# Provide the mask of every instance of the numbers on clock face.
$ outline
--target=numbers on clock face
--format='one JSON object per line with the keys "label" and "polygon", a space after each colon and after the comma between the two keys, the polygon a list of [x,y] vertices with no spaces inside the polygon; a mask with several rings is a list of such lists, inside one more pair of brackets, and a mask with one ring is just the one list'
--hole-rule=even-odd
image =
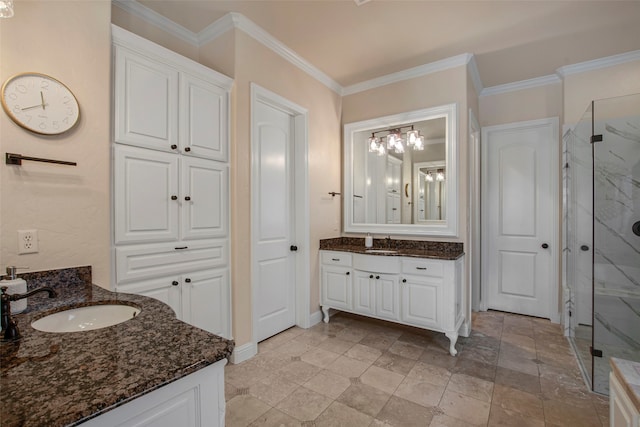
{"label": "numbers on clock face", "polygon": [[69,89],[62,83],[48,76],[35,73],[24,73],[9,79],[2,88],[2,104],[6,112],[17,124],[36,133],[48,135],[58,134],[68,130],[75,125],[79,117],[79,106],[76,99]]}

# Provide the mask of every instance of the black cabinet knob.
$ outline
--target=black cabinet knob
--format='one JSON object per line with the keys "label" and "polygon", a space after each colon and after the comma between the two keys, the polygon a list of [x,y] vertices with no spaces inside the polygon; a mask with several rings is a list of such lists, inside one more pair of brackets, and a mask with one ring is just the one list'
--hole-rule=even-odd
{"label": "black cabinet knob", "polygon": [[380,275],[379,277],[377,274],[376,279],[380,279]]}
{"label": "black cabinet knob", "polygon": [[372,274],[369,276],[370,279],[374,277]]}
{"label": "black cabinet knob", "polygon": [[295,245],[291,245],[290,248],[291,251],[297,251],[298,249],[299,248]]}
{"label": "black cabinet knob", "polygon": [[403,279],[402,282],[405,283],[407,282],[407,279]]}
{"label": "black cabinet knob", "polygon": [[190,196],[185,196],[185,201],[190,201],[191,200]]}
{"label": "black cabinet knob", "polygon": [[346,275],[350,275],[350,272],[346,272]]}
{"label": "black cabinet knob", "polygon": [[189,147],[185,147],[184,150],[186,152],[190,152],[191,150],[191,148]]}
{"label": "black cabinet knob", "polygon": [[177,145],[175,144],[173,144],[169,147],[172,147],[170,148],[174,150],[177,149]]}
{"label": "black cabinet knob", "polygon": [[589,250],[589,246],[585,245],[581,245],[580,249],[583,251],[587,251]]}
{"label": "black cabinet knob", "polygon": [[177,281],[173,281],[172,284],[174,286],[178,286],[179,284],[179,282]]}
{"label": "black cabinet knob", "polygon": [[176,200],[179,198],[175,195],[172,195],[171,198],[171,200]]}
{"label": "black cabinet knob", "polygon": [[187,283],[191,283],[191,279],[189,278],[185,278],[185,282]]}
{"label": "black cabinet knob", "polygon": [[543,249],[545,249],[549,248],[549,245],[546,243],[544,243],[541,245]]}

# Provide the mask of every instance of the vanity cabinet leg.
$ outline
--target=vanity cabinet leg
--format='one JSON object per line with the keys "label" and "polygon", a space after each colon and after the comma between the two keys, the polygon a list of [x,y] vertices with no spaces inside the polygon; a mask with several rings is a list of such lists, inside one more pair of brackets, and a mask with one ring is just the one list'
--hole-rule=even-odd
{"label": "vanity cabinet leg", "polygon": [[328,323],[329,321],[329,307],[325,306],[321,306],[323,307],[321,308],[324,315],[323,318],[324,323]]}
{"label": "vanity cabinet leg", "polygon": [[449,333],[445,333],[445,335],[450,341],[450,346],[449,351],[452,356],[456,356],[457,352],[456,348],[455,350],[455,345],[457,341],[458,337],[458,333],[456,332],[447,332]]}

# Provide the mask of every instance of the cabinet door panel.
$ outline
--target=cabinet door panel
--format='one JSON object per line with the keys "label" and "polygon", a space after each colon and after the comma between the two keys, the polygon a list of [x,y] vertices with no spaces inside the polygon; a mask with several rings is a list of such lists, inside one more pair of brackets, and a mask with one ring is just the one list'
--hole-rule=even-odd
{"label": "cabinet door panel", "polygon": [[328,306],[339,309],[341,308],[349,310],[351,309],[351,280],[350,269],[346,268],[332,267],[333,268],[322,267],[322,282],[325,286],[322,286],[322,304]]}
{"label": "cabinet door panel", "polygon": [[166,304],[173,309],[178,319],[182,320],[181,284],[180,283],[181,278],[178,276],[166,276],[154,279],[139,281],[131,284],[117,285],[116,292],[132,293],[147,296],[158,300]]}
{"label": "cabinet door panel", "polygon": [[181,166],[182,173],[181,180],[182,228],[181,235],[182,239],[192,239],[218,237],[226,236],[228,232],[227,224],[228,208],[228,170],[226,165],[206,160],[191,158],[183,158]]}
{"label": "cabinet door panel", "polygon": [[375,279],[376,297],[376,314],[380,317],[392,320],[399,320],[400,314],[398,282],[398,277],[394,275],[376,275],[379,279]]}
{"label": "cabinet door panel", "polygon": [[116,47],[114,92],[115,90],[115,141],[163,151],[172,151],[171,144],[177,144],[178,136],[177,132],[178,128],[178,71],[169,66],[149,59],[121,47]]}
{"label": "cabinet door panel", "polygon": [[[227,146],[228,118],[227,113],[228,95],[225,89],[183,72],[181,76],[181,107],[180,111],[181,135],[181,147],[183,154],[223,161],[227,161]],[[188,146],[189,150],[185,150]]]}
{"label": "cabinet door panel", "polygon": [[217,270],[213,269],[184,274],[182,278],[183,288],[183,320],[195,326],[226,338],[230,338],[230,323],[229,318],[230,308],[228,271],[224,269]]}
{"label": "cabinet door panel", "polygon": [[407,282],[403,283],[403,295],[402,320],[409,323],[422,326],[439,329],[441,325],[443,304],[442,289],[443,285],[442,280],[418,277],[410,277],[406,277]]}
{"label": "cabinet door panel", "polygon": [[360,272],[355,272],[354,275],[353,298],[353,307],[354,311],[364,314],[375,314],[375,279],[370,277],[372,273]]}
{"label": "cabinet door panel", "polygon": [[114,185],[115,243],[132,243],[170,241],[178,240],[178,200],[171,200],[178,195],[178,159],[171,154],[119,145],[115,145]]}

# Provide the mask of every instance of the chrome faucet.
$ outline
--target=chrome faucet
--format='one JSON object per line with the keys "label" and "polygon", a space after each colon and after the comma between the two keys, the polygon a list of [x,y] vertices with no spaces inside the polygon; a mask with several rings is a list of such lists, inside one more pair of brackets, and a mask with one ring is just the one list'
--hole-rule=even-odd
{"label": "chrome faucet", "polygon": [[47,292],[49,297],[54,299],[57,295],[53,289],[49,287],[41,287],[26,293],[20,294],[7,294],[6,292],[8,288],[4,286],[0,288],[1,292],[0,299],[0,307],[1,317],[0,322],[3,335],[2,341],[11,341],[18,340],[21,336],[17,323],[11,316],[11,302],[23,299],[31,296],[40,292]]}

